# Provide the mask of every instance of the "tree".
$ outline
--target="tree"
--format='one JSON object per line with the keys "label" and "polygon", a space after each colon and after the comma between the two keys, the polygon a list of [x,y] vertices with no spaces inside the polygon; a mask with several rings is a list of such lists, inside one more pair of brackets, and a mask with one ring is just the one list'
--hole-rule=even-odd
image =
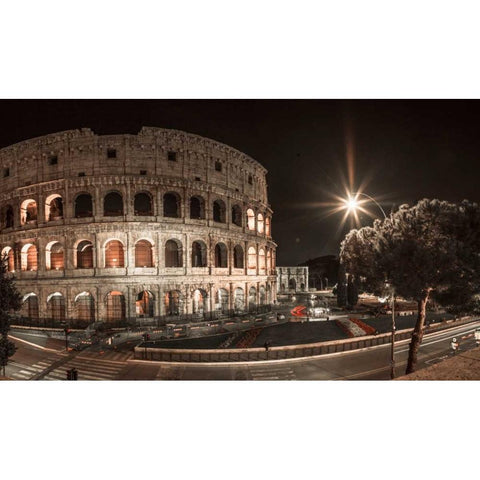
{"label": "tree", "polygon": [[348,273],[365,277],[365,285],[373,294],[384,295],[387,281],[397,294],[405,298],[415,300],[418,305],[418,315],[409,349],[407,373],[415,372],[418,350],[423,338],[427,301],[433,297],[440,305],[447,306],[459,305],[471,300],[479,290],[480,270],[480,210],[477,204],[466,201],[456,204],[438,200],[424,199],[412,207],[403,204],[399,210],[383,221],[376,220],[373,226],[351,231],[342,242],[340,258]]}
{"label": "tree", "polygon": [[358,304],[358,284],[357,277],[352,276],[354,275],[349,275],[348,277],[347,290],[347,302],[348,306],[353,307]]}
{"label": "tree", "polygon": [[11,312],[21,309],[21,296],[14,285],[13,276],[7,270],[7,256],[5,255],[0,260],[0,365],[3,370],[3,375],[5,375],[5,368],[10,357],[15,353],[16,347],[8,338],[8,333],[10,329],[11,316]]}
{"label": "tree", "polygon": [[347,280],[345,272],[345,268],[342,264],[339,269],[338,280],[336,291],[337,299],[337,307],[345,307],[347,304]]}

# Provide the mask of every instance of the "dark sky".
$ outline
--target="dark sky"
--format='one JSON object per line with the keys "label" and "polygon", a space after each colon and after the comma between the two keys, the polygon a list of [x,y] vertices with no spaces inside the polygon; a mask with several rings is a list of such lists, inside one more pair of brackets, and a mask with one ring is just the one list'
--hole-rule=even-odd
{"label": "dark sky", "polygon": [[[0,104],[1,120],[0,147],[41,135],[74,128],[89,127],[97,134],[137,133],[143,125],[183,130],[221,141],[252,156],[268,169],[269,199],[273,209],[272,234],[278,244],[277,265],[293,265],[321,255],[338,253],[338,246],[348,227],[338,230],[343,214],[339,213],[325,218],[328,208],[319,204],[332,201],[332,194],[343,195],[347,177],[346,126],[353,132],[355,168],[354,184],[355,190],[368,179],[364,192],[381,199],[386,210],[403,203],[411,203],[425,197],[459,201],[465,198],[479,202],[480,118],[480,102],[469,100],[377,100],[329,101],[311,100],[101,100],[1,100]],[[360,219],[364,225],[372,221],[366,216]]]}

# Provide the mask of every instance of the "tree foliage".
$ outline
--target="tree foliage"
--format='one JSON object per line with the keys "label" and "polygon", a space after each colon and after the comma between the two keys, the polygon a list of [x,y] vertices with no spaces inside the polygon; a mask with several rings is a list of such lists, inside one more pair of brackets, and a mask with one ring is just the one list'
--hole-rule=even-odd
{"label": "tree foliage", "polygon": [[342,242],[340,258],[348,273],[365,278],[365,285],[372,293],[384,295],[387,281],[397,294],[405,298],[417,301],[419,312],[410,347],[407,373],[414,371],[419,347],[423,336],[427,301],[432,297],[441,305],[449,307],[469,302],[478,291],[480,276],[480,210],[477,204],[465,200],[457,204],[444,201],[424,199],[412,207],[403,204],[399,210],[383,221],[376,220],[373,226],[351,231]]}
{"label": "tree foliage", "polygon": [[0,259],[0,367],[2,367],[4,372],[9,359],[15,352],[16,347],[12,342],[8,340],[8,333],[10,329],[11,313],[21,308],[21,296],[15,286],[12,275],[7,270],[7,259],[5,255],[4,257]]}

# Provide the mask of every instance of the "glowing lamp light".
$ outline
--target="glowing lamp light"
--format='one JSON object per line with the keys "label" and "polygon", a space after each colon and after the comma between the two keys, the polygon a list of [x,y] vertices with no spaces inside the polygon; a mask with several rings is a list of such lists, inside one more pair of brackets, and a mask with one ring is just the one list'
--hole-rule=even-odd
{"label": "glowing lamp light", "polygon": [[355,211],[358,207],[358,203],[357,199],[353,197],[349,197],[349,199],[345,201],[345,205],[348,211],[350,212]]}

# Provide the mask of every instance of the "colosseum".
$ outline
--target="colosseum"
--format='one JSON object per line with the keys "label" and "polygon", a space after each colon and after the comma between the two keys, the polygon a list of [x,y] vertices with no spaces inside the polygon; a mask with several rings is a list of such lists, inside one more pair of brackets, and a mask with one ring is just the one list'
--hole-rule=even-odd
{"label": "colosseum", "polygon": [[34,324],[83,323],[102,321],[118,324],[205,319],[267,310],[276,299],[275,244],[271,236],[272,211],[267,200],[266,169],[246,154],[219,142],[181,131],[144,126],[137,135],[97,135],[89,129],[64,131],[20,142],[0,150],[0,247],[9,271],[14,273],[17,287],[23,296],[22,318]]}

